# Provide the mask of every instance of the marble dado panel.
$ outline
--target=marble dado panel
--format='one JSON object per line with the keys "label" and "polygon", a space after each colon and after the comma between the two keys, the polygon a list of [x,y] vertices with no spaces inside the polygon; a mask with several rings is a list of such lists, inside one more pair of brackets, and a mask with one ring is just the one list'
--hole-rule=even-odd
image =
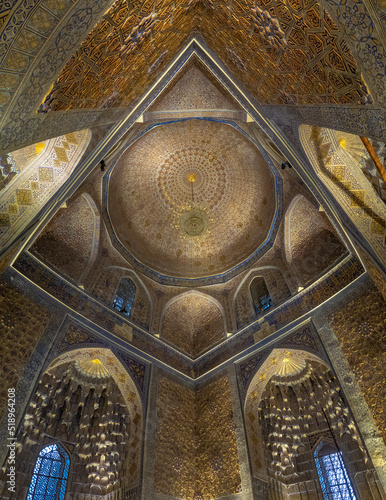
{"label": "marble dado panel", "polygon": [[[216,347],[216,352],[201,356],[195,361],[186,357],[169,347],[149,333],[139,329],[132,322],[127,322],[133,328],[131,344],[145,353],[185,375],[193,379],[199,377],[252,346],[257,341],[261,341],[275,330],[290,323],[329,299],[365,272],[357,258],[349,257],[338,267],[300,293],[294,296],[265,316],[266,321],[273,327],[269,332],[261,329],[260,325],[256,322],[239,334],[225,341]],[[24,253],[16,261],[13,266],[19,272],[53,297],[62,302],[100,327],[110,332],[114,332],[115,325],[127,325],[117,314],[80,290],[70,283],[66,282],[47,268],[30,254]]]}

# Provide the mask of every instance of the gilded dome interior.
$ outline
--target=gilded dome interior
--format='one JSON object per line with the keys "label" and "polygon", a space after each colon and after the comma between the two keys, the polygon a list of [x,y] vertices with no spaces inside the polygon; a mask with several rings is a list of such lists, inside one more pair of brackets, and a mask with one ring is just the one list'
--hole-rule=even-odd
{"label": "gilded dome interior", "polygon": [[264,242],[270,229],[275,212],[276,200],[274,176],[258,149],[236,129],[224,123],[198,120],[156,126],[126,150],[112,170],[108,191],[108,213],[118,239],[135,259],[158,272],[171,276],[194,278],[222,273],[242,262],[257,250]]}

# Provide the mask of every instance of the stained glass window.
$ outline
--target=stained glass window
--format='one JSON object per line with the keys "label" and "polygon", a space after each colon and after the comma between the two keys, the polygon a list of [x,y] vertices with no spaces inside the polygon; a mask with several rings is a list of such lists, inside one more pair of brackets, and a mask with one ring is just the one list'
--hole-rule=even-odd
{"label": "stained glass window", "polygon": [[316,448],[314,454],[315,462],[323,495],[324,500],[356,500],[356,497],[346,469],[343,461],[341,452],[336,452],[325,454],[323,453],[324,443],[320,442]]}
{"label": "stained glass window", "polygon": [[131,280],[127,278],[123,278],[120,282],[113,303],[113,307],[125,315],[130,316],[130,314],[134,299],[136,290],[135,284]]}
{"label": "stained glass window", "polygon": [[258,315],[262,313],[266,310],[273,305],[272,301],[267,288],[265,281],[262,277],[257,277],[252,280],[250,287],[251,294],[256,315]]}
{"label": "stained glass window", "polygon": [[52,444],[41,450],[37,459],[35,466],[26,500],[64,500],[70,463],[69,456],[59,444]]}

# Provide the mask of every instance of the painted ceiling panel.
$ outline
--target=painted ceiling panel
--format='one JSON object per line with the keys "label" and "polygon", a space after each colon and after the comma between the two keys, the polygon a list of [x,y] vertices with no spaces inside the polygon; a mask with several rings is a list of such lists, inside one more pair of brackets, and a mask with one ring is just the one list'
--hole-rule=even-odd
{"label": "painted ceiling panel", "polygon": [[192,34],[201,34],[209,46],[258,101],[263,104],[358,103],[362,92],[359,71],[342,35],[327,13],[316,0],[258,0],[254,3],[246,0],[232,1],[191,0],[183,2],[168,0],[134,2],[118,0],[90,34],[64,68],[42,107],[44,111],[69,109],[129,106],[143,93],[178,52]]}

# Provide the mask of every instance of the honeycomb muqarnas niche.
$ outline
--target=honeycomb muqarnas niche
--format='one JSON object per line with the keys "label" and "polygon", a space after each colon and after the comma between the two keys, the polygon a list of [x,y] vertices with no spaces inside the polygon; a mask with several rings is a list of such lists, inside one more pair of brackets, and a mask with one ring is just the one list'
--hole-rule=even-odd
{"label": "honeycomb muqarnas niche", "polygon": [[[20,428],[17,441],[17,458],[15,464],[18,475],[18,491],[11,498],[20,499],[27,494],[27,498],[47,498],[45,482],[38,478],[31,484],[30,472],[39,470],[35,468],[36,456],[44,447],[53,443],[61,443],[70,460],[71,466],[69,472],[67,494],[75,498],[88,498],[94,496],[105,498],[113,498],[130,490],[138,484],[142,429],[142,406],[135,386],[117,359],[106,349],[82,349],[62,356],[54,361],[43,374],[39,381]],[[54,476],[49,468],[41,473]],[[55,491],[54,480],[50,490]]]}
{"label": "honeycomb muqarnas niche", "polygon": [[112,170],[109,183],[108,212],[117,237],[130,254],[141,263],[166,275],[194,278],[221,273],[242,262],[260,247],[267,237],[276,210],[276,198],[274,177],[261,154],[253,144],[231,126],[214,122],[191,120],[186,122],[159,126],[143,136],[126,151]]}

